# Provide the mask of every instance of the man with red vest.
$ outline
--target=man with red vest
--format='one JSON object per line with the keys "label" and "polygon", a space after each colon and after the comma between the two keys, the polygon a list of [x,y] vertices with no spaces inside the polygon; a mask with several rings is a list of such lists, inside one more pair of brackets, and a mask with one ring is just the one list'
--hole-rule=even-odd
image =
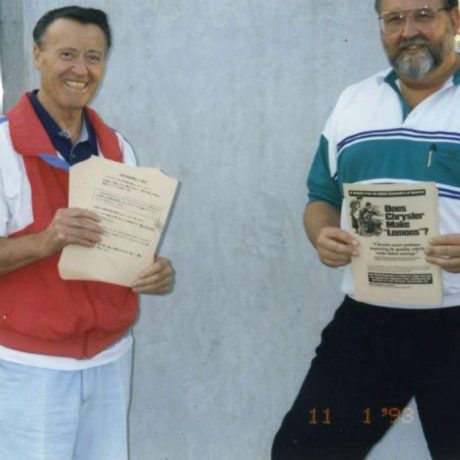
{"label": "man with red vest", "polygon": [[129,404],[132,340],[130,329],[138,314],[139,293],[162,294],[172,289],[173,271],[169,260],[158,257],[140,273],[134,285],[128,288],[106,283],[62,280],[58,275],[57,264],[61,250],[70,243],[90,247],[100,242],[102,231],[98,215],[87,210],[67,207],[68,193],[68,168],[94,154],[129,164],[135,164],[134,152],[121,135],[107,126],[88,105],[100,85],[111,43],[111,33],[106,14],[100,10],[73,6],[49,11],[39,20],[34,29],[33,59],[42,79],[39,89],[23,96],[0,122],[0,460],[127,460],[127,415]]}

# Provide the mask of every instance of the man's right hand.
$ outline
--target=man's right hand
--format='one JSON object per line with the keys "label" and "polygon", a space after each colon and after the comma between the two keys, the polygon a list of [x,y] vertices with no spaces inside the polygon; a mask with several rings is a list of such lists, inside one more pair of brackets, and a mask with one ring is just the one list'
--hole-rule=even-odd
{"label": "man's right hand", "polygon": [[50,255],[61,250],[70,243],[87,247],[91,247],[100,242],[103,232],[103,228],[99,225],[100,219],[94,212],[79,208],[65,208],[57,211],[53,219],[47,228],[41,234],[44,254]]}
{"label": "man's right hand", "polygon": [[0,275],[9,273],[17,269],[48,257],[61,250],[69,244],[74,244],[91,247],[99,242],[103,233],[103,228],[99,225],[100,219],[96,214],[90,211],[78,208],[66,208],[58,210],[47,228],[43,231],[13,238],[0,237]]}
{"label": "man's right hand", "polygon": [[352,235],[345,231],[335,227],[323,227],[319,233],[315,243],[319,258],[324,264],[330,267],[340,267],[346,265],[351,261],[351,256],[358,256],[358,242]]}
{"label": "man's right hand", "polygon": [[326,202],[317,201],[307,205],[304,214],[304,223],[307,234],[311,242],[317,250],[321,262],[330,267],[338,267],[343,266],[349,263],[352,256],[358,255],[358,241],[349,233],[340,228],[340,210]]}

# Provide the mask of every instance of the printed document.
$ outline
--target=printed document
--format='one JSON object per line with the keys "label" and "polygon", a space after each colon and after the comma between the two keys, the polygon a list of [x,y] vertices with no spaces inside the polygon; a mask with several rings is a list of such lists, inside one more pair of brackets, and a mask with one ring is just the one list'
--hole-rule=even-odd
{"label": "printed document", "polygon": [[62,279],[72,279],[102,281],[125,286],[132,286],[140,271],[153,262],[156,248],[161,237],[173,200],[177,186],[177,181],[155,168],[139,167],[131,166],[109,160],[96,156],[92,156],[87,160],[70,167],[69,198],[69,207],[77,207],[90,210],[99,215],[104,232],[101,242],[92,248],[75,245],[67,245],[62,252],[58,267]]}
{"label": "printed document", "polygon": [[440,268],[426,262],[424,252],[428,239],[439,234],[439,224],[437,191],[434,183],[423,182],[407,184],[344,184],[345,196],[349,231],[359,242],[359,256],[352,258],[352,266],[355,288],[355,299],[366,302],[417,305],[440,305],[442,301],[442,277]]}

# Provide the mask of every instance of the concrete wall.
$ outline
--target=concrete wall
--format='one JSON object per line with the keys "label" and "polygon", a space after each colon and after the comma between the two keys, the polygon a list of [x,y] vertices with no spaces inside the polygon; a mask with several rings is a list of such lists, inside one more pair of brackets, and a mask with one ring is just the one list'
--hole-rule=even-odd
{"label": "concrete wall", "polygon": [[[108,10],[114,30],[114,47],[104,85],[94,105],[112,126],[121,129],[134,145],[141,165],[156,165],[181,181],[182,185],[161,253],[173,260],[178,275],[174,293],[164,297],[143,297],[141,318],[135,329],[136,340],[131,428],[131,460],[268,460],[272,437],[295,396],[307,370],[324,325],[329,321],[340,297],[337,286],[339,273],[321,266],[304,235],[301,218],[305,200],[305,177],[324,122],[344,86],[387,65],[380,47],[372,1],[332,0],[83,0],[78,3]],[[3,47],[6,99],[10,105],[22,91],[38,84],[32,69],[30,52],[20,53],[21,43],[29,50],[32,25],[45,10],[69,3],[58,0],[0,0],[2,20]],[[412,423],[398,424],[368,458],[375,460],[424,460],[429,458],[417,418]]]}
{"label": "concrete wall", "polygon": [[[28,65],[29,61],[30,38],[24,36],[24,18],[23,11],[24,5],[22,1],[8,0],[0,0],[0,54],[2,61],[3,87],[5,91],[3,105],[4,109],[8,108],[16,101],[18,97],[29,85]],[[24,40],[26,37],[26,45]]]}

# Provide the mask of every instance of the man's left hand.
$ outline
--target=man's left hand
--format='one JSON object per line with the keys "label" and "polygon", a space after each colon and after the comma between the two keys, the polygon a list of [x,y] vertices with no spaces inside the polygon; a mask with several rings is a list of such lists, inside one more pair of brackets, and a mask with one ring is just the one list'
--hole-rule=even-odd
{"label": "man's left hand", "polygon": [[168,292],[172,289],[174,276],[174,272],[170,260],[157,256],[156,255],[154,262],[140,272],[137,279],[131,288],[136,292],[142,294],[164,294]]}
{"label": "man's left hand", "polygon": [[460,272],[460,234],[446,234],[448,235],[437,236],[430,239],[427,248],[425,249],[426,259],[428,262],[439,266],[443,269],[449,272],[456,273]]}

